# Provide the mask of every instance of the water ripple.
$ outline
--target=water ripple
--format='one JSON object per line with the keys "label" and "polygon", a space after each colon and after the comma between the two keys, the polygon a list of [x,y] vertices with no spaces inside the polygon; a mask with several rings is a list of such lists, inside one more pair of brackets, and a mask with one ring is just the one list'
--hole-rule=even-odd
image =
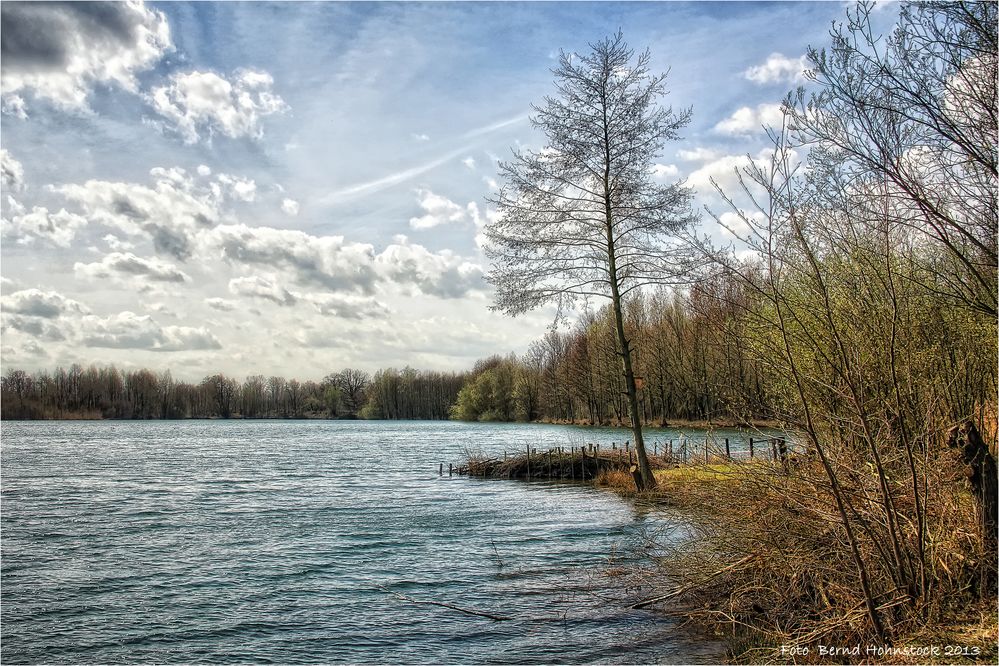
{"label": "water ripple", "polygon": [[[588,487],[544,482],[523,483],[438,476],[438,464],[459,461],[468,442],[493,455],[526,447],[577,446],[583,441],[620,442],[627,438],[620,430],[430,422],[125,422],[4,423],[2,457],[2,560],[0,564],[0,656],[5,663],[306,663],[712,663],[720,658],[719,646],[690,638],[672,622],[648,613],[629,610],[615,580],[602,574],[609,561],[638,556],[645,530],[655,530],[665,517]],[[385,591],[425,601],[442,601],[516,618],[498,623],[438,606],[409,604]]]}

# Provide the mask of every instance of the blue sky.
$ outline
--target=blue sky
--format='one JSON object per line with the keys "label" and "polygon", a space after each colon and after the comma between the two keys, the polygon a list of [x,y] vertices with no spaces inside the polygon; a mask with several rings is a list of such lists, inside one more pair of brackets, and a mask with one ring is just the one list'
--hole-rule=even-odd
{"label": "blue sky", "polygon": [[[518,147],[542,148],[544,140],[528,124],[529,107],[551,92],[551,72],[559,49],[579,51],[620,28],[631,46],[651,49],[653,69],[670,70],[668,105],[694,110],[683,140],[666,147],[658,163],[665,178],[688,178],[701,204],[717,205],[706,178],[734,183],[733,169],[767,148],[761,124],[774,121],[781,98],[798,84],[807,45],[825,46],[830,23],[846,16],[841,3],[155,3],[106,6],[3,2],[3,110],[2,364],[31,369],[81,362],[165,368],[188,380],[219,370],[240,376],[257,373],[316,378],[341,367],[405,366],[458,369],[489,353],[523,352],[552,320],[548,311],[511,319],[490,311],[491,294],[481,275],[489,267],[476,239],[493,212],[484,198],[496,189],[496,162]],[[724,238],[709,218],[703,232]]]}

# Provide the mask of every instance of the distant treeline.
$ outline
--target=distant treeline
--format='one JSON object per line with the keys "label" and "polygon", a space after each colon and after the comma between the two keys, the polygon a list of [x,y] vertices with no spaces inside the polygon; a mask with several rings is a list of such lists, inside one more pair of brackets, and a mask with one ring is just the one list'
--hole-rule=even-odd
{"label": "distant treeline", "polygon": [[[1,412],[4,419],[104,418],[108,419],[269,418],[457,419],[491,421],[561,421],[606,424],[627,422],[623,380],[610,314],[606,309],[586,315],[572,330],[553,330],[532,344],[524,356],[494,356],[479,361],[469,371],[451,372],[388,368],[373,374],[353,368],[332,372],[318,382],[252,375],[242,380],[216,373],[196,384],[173,379],[172,373],[78,365],[30,374],[16,368],[3,374]],[[637,365],[644,387],[640,394],[644,421],[651,423],[674,419],[755,418],[767,416],[766,399],[759,373],[739,342],[734,306],[702,286],[682,296],[664,292],[633,298],[628,305],[629,334],[637,349]]]}

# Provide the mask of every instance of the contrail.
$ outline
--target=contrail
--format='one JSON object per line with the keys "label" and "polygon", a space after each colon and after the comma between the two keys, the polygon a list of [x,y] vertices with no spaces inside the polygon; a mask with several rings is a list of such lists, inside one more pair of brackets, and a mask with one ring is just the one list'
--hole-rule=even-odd
{"label": "contrail", "polygon": [[322,197],[319,203],[326,204],[331,204],[360,195],[376,192],[406,181],[456,158],[460,155],[469,151],[474,146],[465,146],[426,163],[373,180],[355,185],[332,192]]}
{"label": "contrail", "polygon": [[[472,143],[447,153],[429,162],[376,179],[344,188],[328,193],[319,199],[319,203],[325,205],[332,204],[361,195],[373,193],[409,180],[458,157],[475,148],[476,144]],[[529,117],[526,113],[521,115],[471,130],[459,138],[467,139],[481,136],[524,121]]]}

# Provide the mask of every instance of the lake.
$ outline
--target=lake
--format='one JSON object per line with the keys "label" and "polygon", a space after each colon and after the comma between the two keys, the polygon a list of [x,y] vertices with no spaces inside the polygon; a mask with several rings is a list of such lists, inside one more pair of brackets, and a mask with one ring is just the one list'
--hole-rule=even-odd
{"label": "lake", "polygon": [[[250,421],[63,422],[4,422],[2,428],[2,563],[0,567],[2,634],[0,653],[3,663],[72,662],[624,663],[716,663],[723,648],[679,629],[675,620],[626,607],[639,591],[626,592],[608,570],[623,564],[645,565],[641,550],[651,533],[669,540],[675,517],[624,500],[610,492],[574,484],[447,477],[447,463],[461,460],[468,449],[496,455],[515,450],[625,441],[626,430],[521,424],[469,424],[450,422]],[[502,623],[438,606],[409,603],[391,593],[418,600],[444,602],[514,619]],[[677,436],[678,432],[650,431],[648,442]]]}

